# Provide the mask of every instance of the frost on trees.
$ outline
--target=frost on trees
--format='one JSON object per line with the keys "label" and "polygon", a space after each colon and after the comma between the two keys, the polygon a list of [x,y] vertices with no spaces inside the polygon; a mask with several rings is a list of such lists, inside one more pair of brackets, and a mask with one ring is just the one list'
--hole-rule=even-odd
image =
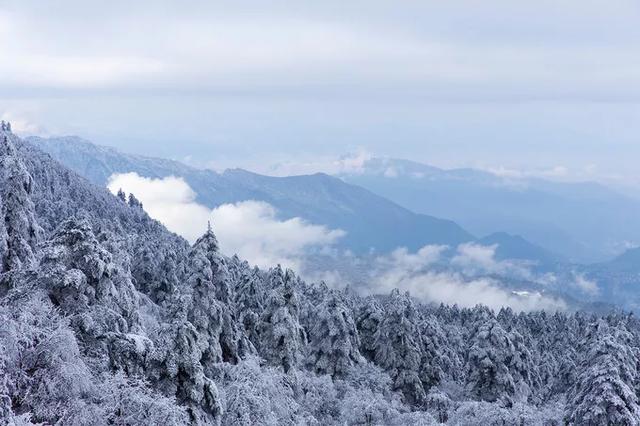
{"label": "frost on trees", "polygon": [[259,344],[260,338],[261,317],[264,311],[266,303],[266,294],[264,284],[256,271],[250,268],[247,263],[239,275],[236,287],[234,302],[237,312],[237,318],[239,323],[243,328],[246,335],[251,342],[255,345]]}
{"label": "frost on trees", "polygon": [[376,335],[378,328],[384,317],[384,313],[382,308],[375,298],[369,297],[362,301],[358,311],[357,326],[359,332],[361,348],[361,352],[367,359],[372,360],[375,358],[376,348]]}
{"label": "frost on trees", "polygon": [[471,395],[480,400],[491,402],[498,402],[506,406],[510,406],[516,401],[526,401],[530,396],[536,385],[537,373],[531,361],[531,355],[526,347],[521,344],[521,336],[516,333],[508,333],[494,318],[480,322],[473,334],[467,360],[467,388]]}
{"label": "frost on trees", "polygon": [[143,207],[142,203],[136,198],[134,194],[131,193],[129,194],[128,203],[130,207],[142,209]]}
{"label": "frost on trees", "polygon": [[127,201],[126,193],[120,188],[117,193],[117,198],[121,200],[121,201],[126,203]]}
{"label": "frost on trees", "polygon": [[18,156],[12,141],[5,136],[5,142],[0,145],[0,220],[3,224],[0,234],[0,248],[2,248],[0,263],[0,273],[15,269],[32,266],[35,261],[34,250],[42,236],[42,230],[38,224],[35,215],[35,208],[31,198],[34,182],[32,177]]}
{"label": "frost on trees", "polygon": [[640,354],[637,347],[632,347],[633,337],[623,324],[611,327],[603,321],[599,321],[591,327],[587,345],[587,352],[582,363],[577,381],[569,392],[565,421],[570,425],[640,425],[640,410],[636,388],[638,381],[638,358]]}
{"label": "frost on trees", "polygon": [[355,365],[363,361],[359,351],[359,340],[357,330],[351,314],[336,292],[327,290],[324,300],[315,308],[310,320],[308,352],[308,363],[312,371],[321,374],[328,374],[333,376],[344,375]]}
{"label": "frost on trees", "polygon": [[420,335],[418,327],[418,315],[408,294],[403,295],[397,290],[393,290],[385,307],[385,314],[374,335],[374,361],[390,374],[394,388],[402,393],[409,404],[421,405],[426,400],[426,393],[419,376],[421,357],[422,359]]}
{"label": "frost on trees", "polygon": [[513,353],[514,349],[507,333],[495,320],[491,319],[479,325],[472,338],[467,361],[467,389],[474,398],[490,402],[500,402],[507,405],[511,405],[517,388],[508,367],[509,356]]}
{"label": "frost on trees", "polygon": [[463,369],[463,363],[451,342],[435,316],[429,314],[419,322],[419,331],[422,338],[422,355],[420,372],[420,376],[424,389],[428,390],[447,380],[459,381],[461,378],[461,373]]}
{"label": "frost on trees", "polygon": [[279,265],[269,272],[270,293],[265,303],[265,309],[260,321],[260,339],[259,350],[261,355],[274,365],[281,366],[286,372],[297,366],[302,356],[303,347],[306,343],[306,334],[299,321],[299,305],[298,296],[294,286],[293,274],[289,271],[284,273]]}
{"label": "frost on trees", "polygon": [[241,355],[242,339],[234,317],[228,306],[230,300],[229,275],[225,260],[218,251],[218,242],[210,226],[206,233],[196,241],[188,255],[188,270],[187,283],[191,292],[188,319],[202,335],[207,337],[208,346],[203,355],[211,362],[237,362]]}
{"label": "frost on trees", "polygon": [[304,282],[290,270],[252,268],[238,256],[226,257],[210,228],[193,246],[146,215],[136,199],[95,187],[11,133],[5,123],[0,154],[0,283],[0,424],[130,424],[209,425],[230,424],[457,424],[638,424],[637,363],[640,338],[640,321],[614,312],[608,316],[580,313],[518,313],[506,308],[497,313],[485,307],[467,308],[424,305],[399,292],[366,297],[347,291],[335,291],[324,285]]}

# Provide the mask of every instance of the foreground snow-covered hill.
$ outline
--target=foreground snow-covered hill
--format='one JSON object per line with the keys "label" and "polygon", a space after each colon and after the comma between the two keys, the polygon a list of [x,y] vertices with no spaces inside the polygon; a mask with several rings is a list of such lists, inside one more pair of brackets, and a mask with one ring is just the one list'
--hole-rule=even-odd
{"label": "foreground snow-covered hill", "polygon": [[133,196],[126,201],[87,181],[5,130],[0,135],[0,423],[14,425],[37,424],[84,425],[180,425],[185,424],[264,425],[427,425],[524,424],[528,425],[639,424],[637,360],[640,348],[640,323],[630,315],[614,314],[602,317],[578,313],[517,313],[507,308],[496,312],[483,307],[426,306],[395,290],[385,297],[365,297],[304,282],[279,266],[265,271],[250,266],[239,258],[222,256],[211,228],[192,246],[147,216]]}

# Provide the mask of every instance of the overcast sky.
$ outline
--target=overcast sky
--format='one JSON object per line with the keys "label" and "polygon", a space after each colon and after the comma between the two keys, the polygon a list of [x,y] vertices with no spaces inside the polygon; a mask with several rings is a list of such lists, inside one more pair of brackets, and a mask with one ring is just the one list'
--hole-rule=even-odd
{"label": "overcast sky", "polygon": [[637,0],[433,1],[201,1],[0,1],[0,114],[24,134],[74,134],[131,152],[175,158],[215,167],[242,166],[264,171],[281,162],[306,162],[318,164],[349,152],[408,158],[446,167],[465,166],[545,172],[550,169],[573,177],[640,181],[640,4]]}

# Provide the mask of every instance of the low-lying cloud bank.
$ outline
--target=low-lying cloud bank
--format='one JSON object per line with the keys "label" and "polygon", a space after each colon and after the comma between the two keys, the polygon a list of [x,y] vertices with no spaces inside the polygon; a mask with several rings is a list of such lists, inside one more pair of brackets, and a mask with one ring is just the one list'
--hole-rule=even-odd
{"label": "low-lying cloud bank", "polygon": [[[349,283],[338,269],[331,271],[332,266],[320,271],[316,267],[311,274],[306,274],[305,258],[309,251],[315,250],[335,259],[348,255],[331,246],[346,233],[341,230],[333,230],[320,225],[311,224],[300,218],[280,220],[273,206],[261,201],[249,200],[210,209],[196,202],[197,195],[182,178],[171,176],[163,178],[146,178],[133,173],[111,175],[108,185],[109,190],[114,193],[121,189],[136,196],[143,204],[148,214],[161,222],[170,230],[193,242],[205,231],[207,222],[211,221],[223,251],[228,255],[237,254],[251,263],[263,267],[269,267],[278,264],[295,269],[309,279],[322,279],[337,287],[342,287]],[[387,293],[396,288],[409,292],[415,297],[428,302],[452,304],[467,307],[483,304],[494,309],[508,306],[517,311],[548,310],[563,310],[568,307],[563,300],[545,292],[543,287],[557,285],[558,278],[552,274],[536,274],[532,270],[530,261],[496,260],[496,246],[485,246],[469,243],[458,246],[453,256],[443,256],[450,247],[437,245],[428,245],[413,253],[404,248],[399,248],[389,254],[378,257],[362,273],[367,284],[363,291],[369,293]],[[575,273],[573,279],[567,285],[588,295],[598,294],[597,284]],[[517,291],[507,287],[500,277],[536,283],[542,291]]]}
{"label": "low-lying cloud bank", "polygon": [[211,221],[222,249],[227,254],[237,254],[251,263],[263,267],[268,267],[277,264],[296,269],[300,267],[301,257],[304,251],[311,248],[320,249],[331,245],[344,235],[344,231],[329,229],[323,226],[311,224],[299,218],[281,220],[276,217],[276,210],[266,202],[249,200],[232,204],[227,204],[211,209],[196,202],[197,195],[182,178],[171,176],[158,179],[142,177],[135,173],[111,175],[108,185],[109,190],[115,194],[120,189],[133,194],[142,202],[145,210],[151,217],[161,222],[170,230],[193,242],[206,230],[207,222]]}
{"label": "low-lying cloud bank", "polygon": [[395,288],[410,292],[413,296],[428,302],[451,304],[457,304],[462,307],[472,307],[478,304],[482,304],[494,309],[499,309],[507,306],[517,311],[548,310],[563,310],[568,307],[562,299],[538,292],[517,291],[504,288],[498,280],[485,277],[471,278],[466,274],[512,274],[531,278],[531,272],[522,264],[510,261],[496,261],[495,256],[495,247],[464,244],[458,247],[456,253],[449,263],[461,272],[448,270],[440,272],[428,269],[441,260],[441,255],[447,247],[439,246],[425,246],[414,254],[405,249],[398,249],[387,256],[379,257],[376,261],[377,271],[372,281],[374,291],[378,293],[387,293]]}

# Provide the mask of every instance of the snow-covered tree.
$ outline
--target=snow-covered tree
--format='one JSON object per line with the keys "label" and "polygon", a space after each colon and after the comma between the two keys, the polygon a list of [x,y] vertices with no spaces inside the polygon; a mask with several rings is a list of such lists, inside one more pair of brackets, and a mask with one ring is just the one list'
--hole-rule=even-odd
{"label": "snow-covered tree", "polygon": [[570,425],[640,425],[640,408],[636,389],[638,378],[638,358],[640,354],[637,348],[630,346],[632,338],[631,334],[621,325],[612,327],[601,320],[592,326],[589,341],[587,345],[588,350],[581,365],[580,373],[575,384],[570,391],[566,409],[565,422]]}
{"label": "snow-covered tree", "polygon": [[188,255],[187,278],[188,291],[190,295],[189,321],[207,338],[208,348],[205,352],[205,357],[212,363],[223,361],[236,363],[241,356],[242,337],[238,329],[232,312],[228,305],[230,300],[229,275],[224,258],[219,254],[217,239],[210,228],[206,233],[196,241]]}
{"label": "snow-covered tree", "polygon": [[260,339],[260,319],[265,309],[266,301],[265,287],[259,276],[257,271],[252,269],[246,264],[238,275],[238,280],[236,284],[234,295],[234,302],[237,313],[237,318],[249,340],[255,345],[259,345]]}
{"label": "snow-covered tree", "polygon": [[588,424],[638,424],[638,389],[637,364],[640,335],[639,321],[624,314],[517,312],[504,308],[497,313],[485,306],[470,308],[425,305],[399,293],[364,297],[350,291],[335,291],[322,284],[305,283],[292,272],[276,267],[268,271],[252,268],[237,256],[229,258],[222,254],[210,228],[193,246],[117,196],[91,184],[14,135],[2,130],[0,201],[0,424],[16,425],[39,423],[64,425],[155,424],[387,424],[505,424],[528,425]]}
{"label": "snow-covered tree", "polygon": [[422,354],[420,375],[424,388],[428,390],[433,386],[437,386],[444,380],[449,379],[454,381],[458,381],[462,378],[463,363],[455,349],[456,345],[452,345],[451,340],[434,315],[427,315],[420,321],[418,326],[421,337],[422,349]]}
{"label": "snow-covered tree", "polygon": [[309,340],[307,361],[311,370],[321,374],[329,374],[333,376],[346,374],[351,367],[362,361],[359,351],[359,339],[355,324],[350,312],[336,292],[331,291],[325,297],[321,304],[314,309],[314,313],[311,317],[308,335]]}
{"label": "snow-covered tree", "polygon": [[260,321],[260,340],[259,349],[260,355],[273,364],[280,366],[287,372],[292,368],[296,367],[301,359],[303,347],[306,343],[307,338],[304,330],[299,321],[299,302],[292,274],[287,271],[286,275],[279,266],[269,272],[269,281],[272,288],[265,304],[265,309]]}
{"label": "snow-covered tree", "polygon": [[42,228],[38,225],[35,215],[35,207],[32,201],[31,196],[35,183],[32,177],[19,157],[11,139],[7,138],[0,146],[0,220],[3,224],[0,233],[0,274],[9,270],[32,266],[35,261],[34,251],[43,234]]}
{"label": "snow-covered tree", "polygon": [[498,401],[508,405],[512,404],[516,391],[516,383],[509,369],[509,362],[515,351],[514,347],[508,334],[495,319],[491,319],[479,325],[471,340],[468,355],[466,368],[467,372],[467,388],[471,396],[477,399],[490,402]]}
{"label": "snow-covered tree", "polygon": [[133,193],[130,193],[128,199],[128,203],[130,207],[138,208],[142,209],[143,207],[142,203],[137,199]]}
{"label": "snow-covered tree", "polygon": [[356,323],[360,338],[361,347],[360,350],[362,354],[370,360],[374,360],[376,351],[376,334],[381,323],[384,317],[384,312],[382,307],[375,298],[370,296],[362,301],[358,311],[358,315]]}
{"label": "snow-covered tree", "polygon": [[403,295],[397,290],[393,290],[385,306],[385,313],[374,336],[374,362],[388,372],[393,380],[393,388],[403,393],[408,404],[419,405],[425,402],[426,394],[419,375],[422,356],[422,344],[418,326],[419,318],[412,301],[407,293]]}
{"label": "snow-covered tree", "polygon": [[126,203],[127,201],[127,197],[125,192],[120,188],[117,193],[117,198],[121,200],[121,201]]}

